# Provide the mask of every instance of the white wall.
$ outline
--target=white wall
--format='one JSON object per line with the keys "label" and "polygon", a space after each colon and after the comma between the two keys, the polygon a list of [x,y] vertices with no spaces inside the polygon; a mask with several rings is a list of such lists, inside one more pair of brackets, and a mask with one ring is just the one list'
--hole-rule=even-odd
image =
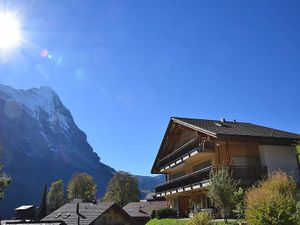
{"label": "white wall", "polygon": [[268,173],[270,173],[275,170],[279,169],[288,173],[291,175],[299,182],[299,169],[296,156],[296,147],[294,146],[287,146],[267,145],[261,145],[259,148],[262,165],[268,167]]}

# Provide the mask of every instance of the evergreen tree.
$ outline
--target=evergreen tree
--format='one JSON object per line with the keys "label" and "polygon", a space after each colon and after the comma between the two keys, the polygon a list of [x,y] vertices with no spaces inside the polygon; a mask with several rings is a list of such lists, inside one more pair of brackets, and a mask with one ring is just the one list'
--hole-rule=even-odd
{"label": "evergreen tree", "polygon": [[127,203],[139,201],[139,195],[140,193],[138,187],[138,183],[137,179],[130,175],[129,173],[121,171],[115,174],[109,183],[106,194],[105,195],[103,199],[103,201],[112,201],[116,203],[121,207],[125,206]]}
{"label": "evergreen tree", "polygon": [[1,201],[4,197],[4,192],[10,184],[11,182],[11,178],[3,172],[2,173],[3,167],[4,166],[0,165],[0,199]]}
{"label": "evergreen tree", "polygon": [[43,218],[47,215],[47,185],[45,185],[43,191],[39,205],[38,212],[38,218],[39,220]]}
{"label": "evergreen tree", "polygon": [[48,193],[47,200],[47,204],[48,212],[50,213],[62,206],[64,203],[65,196],[64,195],[64,185],[62,180],[61,179],[52,183]]}
{"label": "evergreen tree", "polygon": [[86,173],[77,173],[73,175],[68,185],[67,192],[68,190],[68,198],[71,200],[75,198],[86,199],[94,199],[96,196],[97,189],[95,188],[97,187],[92,177]]}

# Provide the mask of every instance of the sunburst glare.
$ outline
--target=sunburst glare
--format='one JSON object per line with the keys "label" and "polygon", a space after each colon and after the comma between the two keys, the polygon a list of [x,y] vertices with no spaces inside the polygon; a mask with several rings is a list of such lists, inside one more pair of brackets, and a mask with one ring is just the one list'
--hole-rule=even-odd
{"label": "sunburst glare", "polygon": [[0,39],[0,48],[4,48],[5,49],[14,47],[20,44],[21,38],[21,34],[19,21],[17,20],[13,14],[9,13],[0,13],[0,34],[1,32]]}

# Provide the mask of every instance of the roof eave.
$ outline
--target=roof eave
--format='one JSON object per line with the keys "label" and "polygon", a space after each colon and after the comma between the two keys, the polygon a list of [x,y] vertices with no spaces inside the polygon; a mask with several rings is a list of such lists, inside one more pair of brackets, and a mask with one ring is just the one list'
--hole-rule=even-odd
{"label": "roof eave", "polygon": [[247,139],[247,141],[251,141],[255,140],[260,141],[264,141],[273,142],[279,144],[281,143],[298,144],[296,143],[300,141],[300,139],[295,137],[296,138],[278,137],[267,137],[259,136],[241,135],[234,135],[218,134],[217,137],[218,140],[223,141],[232,140],[236,140]]}
{"label": "roof eave", "polygon": [[159,156],[162,150],[163,145],[167,136],[168,131],[170,128],[172,123],[174,122],[183,126],[187,127],[196,131],[198,131],[206,134],[215,138],[217,137],[217,134],[206,130],[191,124],[185,122],[175,117],[171,117],[165,133],[162,141],[160,147],[153,164],[151,171],[152,174],[162,174],[161,172],[155,169],[155,166],[158,160],[158,156]]}

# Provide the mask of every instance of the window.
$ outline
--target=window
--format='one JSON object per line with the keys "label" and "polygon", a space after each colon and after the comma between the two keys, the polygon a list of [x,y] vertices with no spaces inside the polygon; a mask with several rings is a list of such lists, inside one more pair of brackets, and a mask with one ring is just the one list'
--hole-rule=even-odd
{"label": "window", "polygon": [[55,216],[55,218],[57,218],[61,216],[61,213],[57,213]]}
{"label": "window", "polygon": [[68,218],[71,214],[69,213],[65,214],[63,217],[64,219]]}

